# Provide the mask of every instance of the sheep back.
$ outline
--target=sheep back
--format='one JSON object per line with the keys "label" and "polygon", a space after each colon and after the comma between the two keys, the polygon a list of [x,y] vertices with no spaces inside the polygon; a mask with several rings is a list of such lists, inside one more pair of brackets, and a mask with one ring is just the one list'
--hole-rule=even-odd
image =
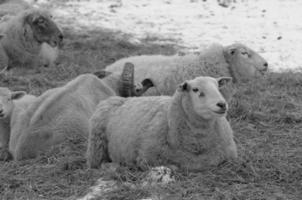
{"label": "sheep back", "polygon": [[[164,146],[166,134],[168,129],[167,116],[167,110],[170,99],[169,97],[164,97],[160,98],[154,97],[146,98],[148,97],[130,98],[112,97],[99,103],[95,112],[89,121],[91,125],[88,143],[87,154],[88,165],[91,167],[96,167],[100,165],[103,160],[111,160],[114,162],[123,163],[129,165],[137,165],[142,166],[145,164],[144,160],[148,160],[148,163],[157,162],[157,156],[161,151],[161,147]],[[104,151],[99,151],[101,147]],[[107,152],[104,154],[101,152]]]}
{"label": "sheep back", "polygon": [[62,87],[49,90],[43,94],[24,112],[13,128],[11,133],[14,137],[10,142],[10,150],[16,160],[28,158],[37,156],[39,152],[47,150],[51,146],[62,142],[66,137],[77,134],[86,137],[88,134],[88,130],[89,126],[88,121],[99,101],[116,94],[115,92],[94,75],[89,74],[85,74],[79,76]]}
{"label": "sheep back", "polygon": [[173,55],[174,56],[152,55],[135,56],[122,59],[108,66],[105,70],[115,73],[121,73],[124,62],[132,62],[135,66],[135,82],[140,82],[146,78],[150,78],[153,82],[156,88],[151,88],[144,94],[149,95],[172,95],[176,88],[176,86],[184,81],[200,76],[204,75],[216,77],[225,76],[230,76],[228,65],[224,59],[223,46],[218,44],[214,44],[199,54],[187,54],[183,56]]}

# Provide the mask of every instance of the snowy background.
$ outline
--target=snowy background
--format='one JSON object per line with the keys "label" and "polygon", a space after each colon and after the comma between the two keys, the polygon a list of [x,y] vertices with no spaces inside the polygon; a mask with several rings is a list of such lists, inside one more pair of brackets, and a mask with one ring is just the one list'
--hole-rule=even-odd
{"label": "snowy background", "polygon": [[[176,44],[187,51],[197,51],[213,43],[218,43],[226,45],[236,42],[242,42],[258,52],[269,62],[271,71],[295,70],[302,68],[302,62],[300,58],[302,51],[302,23],[299,22],[302,18],[302,1],[294,0],[243,0],[228,4],[228,7],[219,6],[217,1],[189,0],[114,0],[83,1],[79,0],[77,1],[62,1],[61,6],[58,1],[52,8],[52,12],[60,25],[73,28],[78,31],[82,31],[93,30],[99,27],[130,34],[132,37],[130,42],[139,43],[142,39],[149,38],[154,38],[154,42],[159,43],[171,43]],[[51,7],[50,2],[41,0],[38,5],[46,4]]]}

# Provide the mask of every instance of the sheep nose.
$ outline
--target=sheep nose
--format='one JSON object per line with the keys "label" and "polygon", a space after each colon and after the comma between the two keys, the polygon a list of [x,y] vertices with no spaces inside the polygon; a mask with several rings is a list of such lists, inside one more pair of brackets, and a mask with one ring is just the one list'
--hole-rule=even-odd
{"label": "sheep nose", "polygon": [[3,114],[3,109],[0,109],[0,116],[4,115]]}
{"label": "sheep nose", "polygon": [[59,36],[58,36],[60,40],[61,41],[62,41],[64,37],[63,34],[59,34]]}
{"label": "sheep nose", "polygon": [[265,70],[269,69],[268,68],[268,63],[266,61],[263,65]]}
{"label": "sheep nose", "polygon": [[225,102],[218,102],[216,105],[222,110],[226,110],[226,106],[227,107]]}

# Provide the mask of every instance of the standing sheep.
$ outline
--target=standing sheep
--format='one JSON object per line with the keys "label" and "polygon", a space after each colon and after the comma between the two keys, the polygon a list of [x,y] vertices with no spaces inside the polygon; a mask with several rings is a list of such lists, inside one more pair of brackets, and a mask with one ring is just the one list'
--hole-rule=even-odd
{"label": "standing sheep", "polygon": [[36,97],[31,95],[26,95],[26,93],[22,91],[16,91],[12,92],[7,88],[0,87],[0,145],[0,160],[6,160],[10,159],[9,147],[10,133],[11,127],[13,127],[22,111],[24,111],[29,105],[35,101]]}
{"label": "standing sheep", "polygon": [[146,78],[150,78],[153,82],[155,87],[147,92],[146,95],[173,95],[177,84],[179,84],[186,80],[192,79],[198,76],[211,76],[213,77],[228,76],[232,77],[234,82],[246,81],[255,77],[262,76],[268,67],[267,62],[258,54],[249,48],[242,44],[235,44],[224,47],[215,43],[214,45],[199,54],[190,54],[182,56],[176,55],[172,56],[156,55],[152,55],[136,56],[122,59],[108,66],[106,70],[117,74],[121,73],[122,67],[125,62],[131,62],[136,66],[135,71],[136,78],[135,81],[140,82]]}
{"label": "standing sheep", "polygon": [[26,9],[15,16],[11,16],[8,20],[1,23],[0,29],[1,33],[0,48],[0,69],[8,69],[15,66],[34,67],[41,65],[47,66],[54,64],[58,56],[58,48],[62,46],[63,36],[61,31],[46,11],[35,9]]}
{"label": "standing sheep", "polygon": [[136,89],[129,86],[133,81],[133,65],[127,63],[121,76],[117,77],[111,76],[102,80],[91,74],[84,74],[79,76],[62,87],[51,89],[40,95],[37,99],[22,115],[19,119],[17,124],[11,129],[11,136],[9,144],[9,150],[15,160],[19,160],[36,157],[39,153],[47,150],[54,145],[62,143],[66,138],[76,134],[87,138],[89,130],[89,119],[100,101],[104,100],[111,96],[119,95],[126,96],[129,94],[135,95],[135,92],[127,92],[126,89]]}
{"label": "standing sheep", "polygon": [[91,125],[88,142],[87,157],[87,162],[89,167],[99,167],[101,163],[110,161],[122,164],[141,167],[170,164],[175,165],[183,169],[195,171],[208,169],[219,164],[224,160],[235,159],[237,156],[237,150],[236,145],[233,139],[233,132],[225,116],[228,109],[228,105],[218,89],[232,79],[225,77],[218,78],[206,77],[199,77],[185,82],[179,86],[173,96],[160,96],[132,98],[111,97],[104,101],[100,102],[90,120]]}

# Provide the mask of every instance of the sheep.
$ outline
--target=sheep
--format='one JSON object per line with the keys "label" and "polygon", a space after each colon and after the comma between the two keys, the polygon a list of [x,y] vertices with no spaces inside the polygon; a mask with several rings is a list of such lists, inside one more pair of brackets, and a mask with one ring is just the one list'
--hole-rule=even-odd
{"label": "sheep", "polygon": [[[0,2],[0,10],[1,22],[1,26],[5,28],[7,21],[13,17],[17,16],[20,13],[26,10],[33,9],[33,7],[28,3],[22,0],[5,0]],[[44,42],[43,42],[41,46],[41,50],[38,56],[40,59],[39,64],[46,67],[49,66],[53,66],[51,65],[57,64],[57,60],[59,55],[59,48],[58,46],[54,47],[48,46],[50,45]],[[0,56],[4,53],[0,52]],[[4,65],[0,63],[0,66],[4,66]],[[0,61],[1,61],[1,57],[0,57]]]}
{"label": "sheep", "polygon": [[26,92],[22,91],[11,91],[7,88],[3,87],[0,87],[0,150],[0,160],[8,160],[12,157],[11,156],[8,149],[9,144],[10,132],[11,127],[13,127],[22,111],[24,111],[29,105],[35,101],[36,97],[32,95],[26,94]]}
{"label": "sheep", "polygon": [[[8,19],[2,22],[0,28],[1,35],[0,46],[0,54],[1,63],[0,69],[9,69],[16,66],[31,67],[54,65],[58,57],[59,49],[63,43],[63,33],[51,18],[50,14],[46,11],[33,8],[24,7],[24,10],[15,16],[8,16]],[[1,59],[3,57],[7,57],[8,61]],[[0,12],[3,5],[0,4]]]}
{"label": "sheep", "polygon": [[134,98],[111,97],[99,103],[95,111],[90,119],[90,128],[88,140],[87,154],[86,155],[88,167],[93,168],[99,167],[102,163],[111,161],[119,164],[123,164],[133,167],[138,167],[144,170],[147,166],[171,165],[181,169],[193,171],[199,171],[206,170],[226,160],[232,160],[237,158],[237,148],[233,138],[233,133],[229,123],[225,117],[228,109],[228,104],[220,93],[218,88],[231,81],[231,77],[221,77],[216,79],[212,77],[197,77],[195,79],[183,82],[176,90],[173,96],[149,96]]}
{"label": "sheep", "polygon": [[149,55],[135,56],[121,59],[106,67],[106,70],[118,74],[121,72],[122,67],[125,62],[132,62],[136,67],[135,71],[136,77],[135,81],[140,82],[147,77],[152,80],[155,86],[153,89],[148,90],[144,95],[173,95],[177,85],[186,80],[192,79],[198,76],[210,76],[214,77],[225,76],[229,76],[233,78],[233,82],[245,82],[253,78],[261,76],[267,71],[268,67],[267,63],[259,54],[242,44],[237,43],[224,47],[218,44],[214,44],[199,54],[189,54],[181,56],[177,55],[170,56],[158,55]]}
{"label": "sheep", "polygon": [[[127,89],[133,90],[136,88],[128,86],[133,82],[133,77],[134,66],[129,63],[126,65],[121,77],[116,77],[112,76],[101,79],[92,74],[84,74],[80,75],[63,86],[48,90],[40,96],[37,99],[22,115],[19,119],[17,124],[11,129],[11,136],[9,144],[9,150],[12,155],[14,160],[19,160],[33,158],[37,156],[42,152],[49,150],[53,146],[62,143],[66,138],[77,135],[81,137],[87,138],[89,131],[89,120],[97,105],[101,101],[111,96],[120,95],[127,97],[127,95],[135,95],[135,92],[126,92]],[[137,91],[139,96],[141,91]],[[142,90],[146,90],[143,86]]]}

